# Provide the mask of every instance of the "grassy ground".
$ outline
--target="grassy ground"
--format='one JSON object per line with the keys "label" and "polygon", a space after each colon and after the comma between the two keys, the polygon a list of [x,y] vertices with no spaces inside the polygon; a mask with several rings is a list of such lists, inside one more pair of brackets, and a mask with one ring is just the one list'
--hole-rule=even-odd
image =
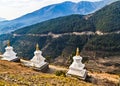
{"label": "grassy ground", "polygon": [[37,72],[29,68],[23,66],[22,67],[20,63],[16,63],[4,61],[0,61],[0,86],[96,86],[93,84],[89,83],[79,80],[75,78],[71,77],[56,76],[55,74],[43,73]]}
{"label": "grassy ground", "polygon": [[61,71],[59,70],[65,71],[69,70],[67,68],[63,68],[59,66],[60,67],[56,66],[50,65],[50,70],[52,70],[47,73],[45,73],[37,72],[30,68],[22,66],[21,63],[17,63],[4,61],[0,61],[0,86],[117,86],[117,84],[119,81],[119,76],[117,75],[110,74],[104,73],[92,72],[88,72],[88,75],[91,77],[90,82],[86,82],[78,79],[77,78],[69,77],[60,76],[56,76],[54,72],[56,71],[54,70]]}

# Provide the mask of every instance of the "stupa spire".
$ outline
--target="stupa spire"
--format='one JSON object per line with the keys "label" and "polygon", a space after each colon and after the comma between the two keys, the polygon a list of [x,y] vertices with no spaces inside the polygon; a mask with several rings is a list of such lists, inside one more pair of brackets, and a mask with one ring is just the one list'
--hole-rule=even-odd
{"label": "stupa spire", "polygon": [[10,40],[7,41],[7,45],[9,48],[10,44]]}
{"label": "stupa spire", "polygon": [[80,56],[79,48],[77,48],[76,51],[76,56]]}
{"label": "stupa spire", "polygon": [[37,42],[36,47],[36,51],[41,50],[39,48],[39,44]]}

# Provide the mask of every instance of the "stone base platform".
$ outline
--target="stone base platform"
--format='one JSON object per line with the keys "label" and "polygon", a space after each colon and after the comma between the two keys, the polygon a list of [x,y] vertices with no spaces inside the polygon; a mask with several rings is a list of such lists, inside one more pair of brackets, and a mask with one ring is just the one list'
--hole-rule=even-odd
{"label": "stone base platform", "polygon": [[16,59],[12,59],[11,62],[20,62],[20,58],[14,58]]}
{"label": "stone base platform", "polygon": [[10,59],[9,59],[2,57],[0,60],[4,60],[12,62],[20,62],[20,58]]}
{"label": "stone base platform", "polygon": [[27,60],[20,59],[20,61],[24,66],[29,67],[36,71],[44,72],[44,73],[48,72],[49,68],[49,63],[45,62],[43,65],[36,67],[35,68],[35,64],[30,61],[25,61]]}
{"label": "stone base platform", "polygon": [[39,68],[35,67],[32,68],[36,71],[44,72],[44,73],[48,72],[49,68],[49,63],[47,63],[45,64]]}
{"label": "stone base platform", "polygon": [[85,80],[87,75],[87,71],[85,70],[77,71],[79,70],[69,70],[66,75],[72,77],[70,76],[75,77],[79,79]]}

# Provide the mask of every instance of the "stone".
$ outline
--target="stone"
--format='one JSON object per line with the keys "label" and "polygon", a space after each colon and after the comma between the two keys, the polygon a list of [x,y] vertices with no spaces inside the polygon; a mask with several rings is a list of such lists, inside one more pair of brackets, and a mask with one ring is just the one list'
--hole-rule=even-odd
{"label": "stone", "polygon": [[77,48],[76,54],[77,55],[73,57],[73,62],[70,66],[68,71],[66,75],[69,76],[76,76],[81,79],[85,80],[86,76],[87,76],[87,72],[85,68],[84,70],[85,65],[82,63],[82,58],[79,53],[79,48]]}

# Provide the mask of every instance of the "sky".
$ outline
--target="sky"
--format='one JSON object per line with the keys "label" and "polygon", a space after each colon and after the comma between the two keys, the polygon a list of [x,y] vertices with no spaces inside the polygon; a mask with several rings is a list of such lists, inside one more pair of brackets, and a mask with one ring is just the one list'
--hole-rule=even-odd
{"label": "sky", "polygon": [[91,2],[96,1],[101,1],[99,0],[0,0],[0,17],[4,18],[8,20],[11,20],[19,17],[28,13],[32,12],[41,8],[48,5],[53,4],[60,3],[66,1],[78,2],[81,1],[93,1]]}

